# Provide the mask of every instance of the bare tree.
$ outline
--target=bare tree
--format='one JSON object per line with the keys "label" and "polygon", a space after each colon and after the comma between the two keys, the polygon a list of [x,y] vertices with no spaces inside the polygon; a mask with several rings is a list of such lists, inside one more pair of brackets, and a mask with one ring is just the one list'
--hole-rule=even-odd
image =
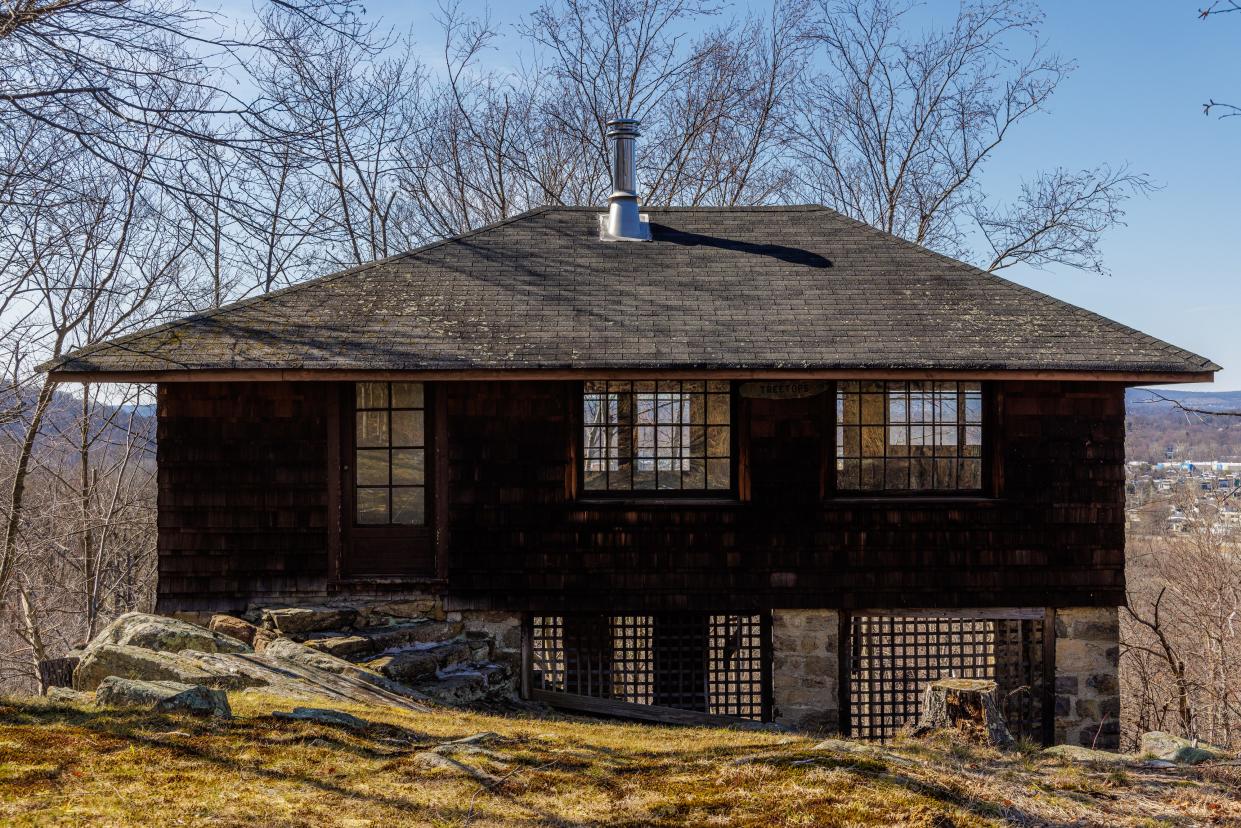
{"label": "bare tree", "polygon": [[640,171],[646,200],[654,204],[756,204],[787,194],[792,180],[785,151],[790,117],[803,102],[798,85],[811,48],[804,29],[807,7],[804,2],[775,2],[769,19],[728,20],[693,41],[683,33],[685,21],[719,16],[721,6],[705,0],[651,0],[639,3],[611,3],[594,0],[548,0],[536,10],[520,31],[541,50],[549,81],[542,113],[550,127],[577,144],[578,168],[591,184],[578,190],[594,204],[607,196],[606,120],[619,114],[643,120],[644,140]]}
{"label": "bare tree", "polygon": [[[1199,19],[1206,20],[1213,16],[1241,12],[1241,3],[1236,0],[1216,0],[1208,6],[1199,10]],[[1203,105],[1204,114],[1209,115],[1214,111],[1222,118],[1241,116],[1241,105],[1221,102],[1210,99]]]}
{"label": "bare tree", "polygon": [[1199,503],[1196,510],[1185,509],[1196,516],[1184,533],[1130,538],[1127,571],[1129,584],[1127,609],[1122,615],[1122,652],[1129,741],[1145,730],[1165,729],[1225,746],[1235,746],[1241,731],[1241,559],[1237,557],[1238,540],[1223,530],[1207,511],[1209,504]]}
{"label": "bare tree", "polygon": [[78,199],[65,202],[60,188],[49,188],[46,201],[27,210],[24,220],[9,225],[10,258],[24,278],[11,284],[5,299],[11,317],[20,321],[0,343],[9,372],[7,384],[18,428],[8,432],[17,445],[8,473],[9,483],[4,509],[5,520],[0,555],[0,598],[7,597],[15,570],[24,560],[22,542],[27,489],[31,472],[40,465],[35,453],[44,434],[44,421],[55,400],[55,386],[31,373],[31,357],[55,357],[68,350],[134,329],[164,317],[179,307],[181,262],[189,243],[170,214],[166,190],[147,181],[148,162],[159,156],[159,144],[167,138],[153,132],[148,155],[132,176],[119,177],[112,166],[100,164],[90,153],[79,153],[74,164],[58,169],[61,179],[74,179]]}
{"label": "bare tree", "polygon": [[1115,168],[1104,165],[1091,170],[1074,171],[1059,169],[1038,174],[1034,181],[1023,183],[1020,194],[1014,202],[997,209],[988,207],[984,198],[975,199],[973,217],[988,247],[986,269],[996,271],[1020,263],[1038,267],[1056,264],[1102,273],[1106,272],[1100,241],[1105,232],[1124,222],[1123,201],[1132,194],[1149,192],[1153,187],[1146,176],[1130,174],[1126,167]]}
{"label": "bare tree", "polygon": [[[362,44],[350,36],[320,29],[287,16],[271,18],[273,35],[282,45],[271,52],[271,61],[260,79],[264,90],[285,112],[281,122],[283,147],[300,147],[296,162],[318,187],[322,207],[304,208],[314,224],[338,249],[330,252],[337,264],[361,264],[414,246],[416,239],[405,226],[407,194],[398,185],[404,147],[421,128],[416,109],[423,86],[422,69],[401,43]],[[286,179],[270,183],[274,195],[288,205]],[[284,169],[291,170],[291,157],[282,155]]]}
{"label": "bare tree", "polygon": [[[128,137],[157,131],[195,142],[230,141],[259,154],[270,147],[265,137],[273,106],[269,100],[244,100],[231,91],[239,86],[229,81],[245,74],[256,53],[270,48],[265,27],[237,28],[224,13],[182,0],[15,0],[0,10],[0,122],[34,121],[67,138],[98,159],[132,173],[143,158]],[[364,35],[357,8],[350,0],[276,0],[280,13],[314,27],[352,37]]]}
{"label": "bare tree", "polygon": [[977,262],[993,271],[1020,262],[1037,266],[1054,263],[1099,270],[1098,235],[1121,220],[1120,203],[1130,192],[1148,187],[1146,179],[1121,167],[1071,172],[1059,170],[1037,176],[1008,207],[990,208],[979,190],[980,172],[1015,127],[1040,112],[1073,65],[1043,49],[1036,39],[1042,16],[1020,0],[982,0],[964,5],[949,24],[911,36],[903,25],[910,7],[890,0],[823,0],[816,36],[826,65],[811,81],[800,120],[797,150],[803,188],[815,199],[884,230],[951,255],[971,257],[970,232],[981,229],[989,249]]}

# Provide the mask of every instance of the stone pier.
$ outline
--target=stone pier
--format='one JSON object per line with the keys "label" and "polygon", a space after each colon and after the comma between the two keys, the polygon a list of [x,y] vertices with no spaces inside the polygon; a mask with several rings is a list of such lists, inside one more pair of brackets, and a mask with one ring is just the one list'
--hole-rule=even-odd
{"label": "stone pier", "polygon": [[838,652],[839,634],[839,614],[834,610],[778,610],[772,612],[772,647],[773,653],[772,686],[775,722],[795,728],[826,733],[838,733],[840,724]]}
{"label": "stone pier", "polygon": [[1058,608],[1055,613],[1055,742],[1114,750],[1119,747],[1119,726],[1120,704],[1118,672],[1119,650],[1118,608]]}

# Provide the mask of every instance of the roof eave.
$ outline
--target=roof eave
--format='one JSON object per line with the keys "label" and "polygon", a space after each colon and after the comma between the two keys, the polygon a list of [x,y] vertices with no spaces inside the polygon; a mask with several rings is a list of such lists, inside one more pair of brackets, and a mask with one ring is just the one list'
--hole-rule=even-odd
{"label": "roof eave", "polygon": [[711,366],[665,367],[640,366],[599,368],[579,367],[424,369],[406,370],[271,368],[214,368],[159,370],[85,370],[53,367],[48,372],[49,380],[56,383],[156,383],[224,381],[246,382],[263,381],[373,381],[397,379],[418,379],[439,381],[494,380],[571,380],[625,378],[640,372],[645,379],[674,379],[714,374],[742,380],[933,379],[981,380],[1104,381],[1133,385],[1213,382],[1218,366],[1211,365],[1198,370],[1069,369],[1051,368],[901,368],[897,367],[835,368]]}

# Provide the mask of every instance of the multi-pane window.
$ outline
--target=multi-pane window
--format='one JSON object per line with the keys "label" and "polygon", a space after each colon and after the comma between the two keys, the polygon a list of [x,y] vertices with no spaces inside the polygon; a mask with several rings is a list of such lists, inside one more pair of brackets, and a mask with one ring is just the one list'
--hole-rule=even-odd
{"label": "multi-pane window", "polygon": [[713,492],[731,489],[731,387],[729,381],[683,380],[586,381],[583,399],[583,488],[592,491],[671,490]]}
{"label": "multi-pane window", "polygon": [[357,523],[363,525],[423,525],[426,521],[426,490],[425,405],[423,384],[414,382],[365,382],[356,384],[355,465],[355,514]]}
{"label": "multi-pane window", "polygon": [[982,488],[982,460],[983,402],[980,382],[909,381],[847,381],[838,383],[836,404],[837,486],[842,491],[975,491]]}

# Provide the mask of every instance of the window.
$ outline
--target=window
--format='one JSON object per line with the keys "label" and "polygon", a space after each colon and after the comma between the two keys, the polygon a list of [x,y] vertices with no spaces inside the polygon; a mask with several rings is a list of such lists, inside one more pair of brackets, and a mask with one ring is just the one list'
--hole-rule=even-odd
{"label": "window", "polygon": [[590,491],[643,491],[719,492],[731,490],[732,481],[731,384],[727,381],[681,380],[637,381],[586,381],[583,396],[583,488]]}
{"label": "window", "polygon": [[426,495],[425,405],[423,384],[410,382],[368,382],[356,384],[355,443],[356,454],[355,477],[355,520],[359,525],[423,525],[426,521]]}
{"label": "window", "polygon": [[837,384],[836,416],[837,430],[837,488],[846,491],[976,491],[982,489],[982,390],[979,382],[905,381],[846,381]]}

